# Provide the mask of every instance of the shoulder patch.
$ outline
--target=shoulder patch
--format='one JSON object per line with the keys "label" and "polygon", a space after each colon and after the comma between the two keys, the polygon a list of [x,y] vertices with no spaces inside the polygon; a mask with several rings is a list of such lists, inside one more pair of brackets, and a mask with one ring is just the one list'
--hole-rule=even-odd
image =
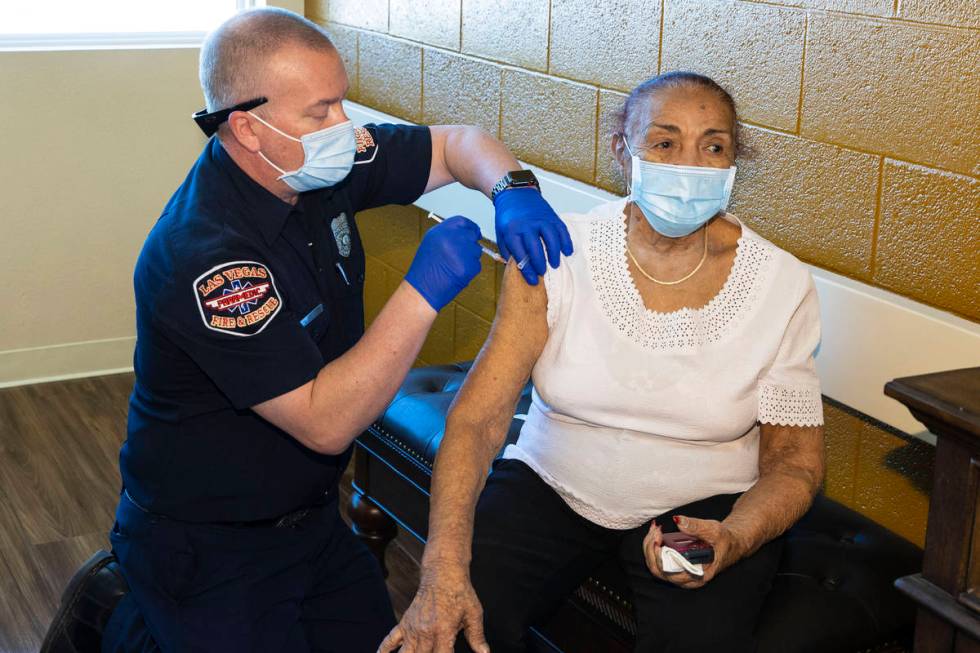
{"label": "shoulder patch", "polygon": [[252,261],[232,261],[218,265],[204,273],[195,280],[193,290],[204,325],[209,329],[238,336],[250,336],[261,332],[274,318],[282,306],[282,301],[275,286],[273,275],[266,265]]}
{"label": "shoulder patch", "polygon": [[356,148],[355,159],[355,164],[369,163],[373,161],[378,151],[378,147],[373,135],[367,128],[361,127],[354,127]]}

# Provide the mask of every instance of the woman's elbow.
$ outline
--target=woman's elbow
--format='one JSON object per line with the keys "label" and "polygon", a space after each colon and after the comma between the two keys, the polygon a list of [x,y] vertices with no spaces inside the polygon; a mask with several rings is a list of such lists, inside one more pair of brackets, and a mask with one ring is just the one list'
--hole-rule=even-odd
{"label": "woman's elbow", "polygon": [[826,453],[822,446],[812,466],[810,484],[811,496],[814,497],[819,493],[823,486],[826,474]]}
{"label": "woman's elbow", "polygon": [[478,411],[479,415],[464,410],[459,412],[455,411],[447,418],[445,433],[448,439],[457,443],[462,443],[469,448],[486,448],[495,454],[502,446],[506,437],[506,427],[501,427],[498,420],[494,420],[487,411]]}
{"label": "woman's elbow", "polygon": [[810,503],[822,489],[826,472],[825,459],[822,451],[819,455],[815,455],[806,461],[795,464],[791,470],[786,470],[793,478],[797,479],[797,483],[805,490]]}
{"label": "woman's elbow", "polygon": [[826,451],[823,427],[815,427],[811,447],[804,465],[808,473],[811,496],[815,496],[821,489],[823,485],[826,473]]}

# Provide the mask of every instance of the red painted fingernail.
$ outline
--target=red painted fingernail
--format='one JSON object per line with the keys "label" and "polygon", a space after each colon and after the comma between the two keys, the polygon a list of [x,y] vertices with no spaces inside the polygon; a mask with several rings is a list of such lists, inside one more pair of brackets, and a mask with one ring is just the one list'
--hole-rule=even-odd
{"label": "red painted fingernail", "polygon": [[680,520],[680,517],[678,516],[673,516],[673,522],[674,520],[675,524],[679,524]]}

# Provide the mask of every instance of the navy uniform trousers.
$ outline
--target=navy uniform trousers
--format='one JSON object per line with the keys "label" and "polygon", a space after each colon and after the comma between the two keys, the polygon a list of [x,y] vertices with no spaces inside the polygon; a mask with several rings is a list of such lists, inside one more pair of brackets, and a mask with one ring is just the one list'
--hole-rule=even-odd
{"label": "navy uniform trousers", "polygon": [[218,525],[181,522],[146,513],[123,495],[110,538],[131,590],[112,615],[103,640],[103,652],[157,651],[172,652],[290,652],[373,653],[396,622],[379,564],[364,544],[356,538],[339,515],[335,492],[332,499],[292,527]]}

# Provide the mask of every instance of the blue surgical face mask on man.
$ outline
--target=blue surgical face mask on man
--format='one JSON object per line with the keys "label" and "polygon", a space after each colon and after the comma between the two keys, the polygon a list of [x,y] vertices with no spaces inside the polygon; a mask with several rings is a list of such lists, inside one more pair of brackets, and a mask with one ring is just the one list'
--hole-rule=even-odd
{"label": "blue surgical face mask on man", "polygon": [[737,167],[721,168],[664,164],[644,161],[632,151],[624,135],[624,142],[632,160],[630,198],[641,210],[653,229],[662,235],[677,238],[691,234],[720,212],[725,210],[729,201]]}
{"label": "blue surgical face mask on man", "polygon": [[273,163],[260,151],[260,156],[271,166],[281,173],[279,179],[298,192],[310,191],[335,185],[344,179],[350,172],[354,162],[356,147],[355,133],[353,123],[348,121],[295,138],[273,126],[254,113],[249,112],[252,116],[271,129],[285,137],[302,144],[304,151],[304,161],[301,167],[293,171],[286,171]]}

